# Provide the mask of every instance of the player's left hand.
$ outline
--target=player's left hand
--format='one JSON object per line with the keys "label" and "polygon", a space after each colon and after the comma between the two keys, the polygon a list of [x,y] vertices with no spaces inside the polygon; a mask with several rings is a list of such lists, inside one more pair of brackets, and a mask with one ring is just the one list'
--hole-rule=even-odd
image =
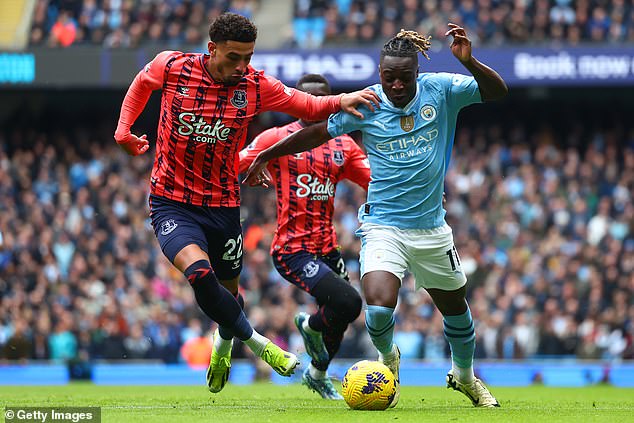
{"label": "player's left hand", "polygon": [[242,183],[251,186],[262,186],[268,189],[271,185],[271,176],[266,168],[267,162],[262,160],[260,155],[258,155],[248,168]]}
{"label": "player's left hand", "polygon": [[471,59],[472,53],[471,40],[467,36],[465,29],[453,23],[447,23],[450,28],[445,34],[445,36],[454,36],[453,41],[450,47],[453,55],[462,62],[467,62]]}
{"label": "player's left hand", "polygon": [[149,150],[149,142],[146,133],[139,137],[129,132],[122,132],[121,134],[118,130],[115,134],[115,140],[126,153],[132,156],[137,156],[142,154]]}
{"label": "player's left hand", "polygon": [[363,119],[364,115],[356,109],[358,106],[363,105],[373,112],[375,108],[379,108],[381,100],[377,94],[371,90],[366,89],[342,95],[340,102],[342,111],[352,114],[358,118]]}

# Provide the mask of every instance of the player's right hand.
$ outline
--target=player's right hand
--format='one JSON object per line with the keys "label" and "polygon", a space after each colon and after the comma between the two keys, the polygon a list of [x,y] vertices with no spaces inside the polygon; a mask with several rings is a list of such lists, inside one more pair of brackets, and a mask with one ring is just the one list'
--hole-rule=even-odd
{"label": "player's right hand", "polygon": [[363,119],[364,115],[356,109],[358,106],[363,105],[367,107],[370,111],[374,112],[375,108],[379,108],[381,100],[377,93],[372,90],[365,89],[363,90],[354,92],[343,95],[340,100],[341,108],[344,112],[350,113],[358,118]]}
{"label": "player's right hand", "polygon": [[143,134],[140,138],[129,132],[127,134],[121,135],[115,132],[115,139],[118,144],[123,148],[126,153],[133,156],[137,156],[144,153],[149,150],[149,143],[147,139],[147,135]]}

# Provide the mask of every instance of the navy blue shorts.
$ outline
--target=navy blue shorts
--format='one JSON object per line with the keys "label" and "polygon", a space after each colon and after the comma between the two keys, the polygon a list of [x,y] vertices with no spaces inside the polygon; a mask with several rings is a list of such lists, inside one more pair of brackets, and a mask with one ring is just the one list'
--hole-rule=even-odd
{"label": "navy blue shorts", "polygon": [[214,272],[219,280],[229,280],[239,275],[242,268],[242,232],[239,207],[209,207],[197,206],[171,200],[162,197],[151,195],[149,200],[151,222],[164,255],[173,263],[175,257],[186,245],[195,244],[208,254]]}
{"label": "navy blue shorts", "polygon": [[316,255],[303,251],[290,254],[273,254],[273,260],[274,264],[279,273],[287,280],[293,284],[311,294],[316,284],[326,275],[331,272],[344,279],[349,280],[344,261],[339,250],[334,250],[325,255]]}

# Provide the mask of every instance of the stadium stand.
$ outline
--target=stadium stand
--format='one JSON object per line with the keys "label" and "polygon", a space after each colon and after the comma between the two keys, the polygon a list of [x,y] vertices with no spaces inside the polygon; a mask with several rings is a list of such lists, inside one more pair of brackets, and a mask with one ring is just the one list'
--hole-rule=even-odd
{"label": "stadium stand", "polygon": [[[163,257],[149,224],[147,201],[152,154],[130,158],[111,139],[124,87],[157,50],[205,48],[208,22],[226,9],[260,19],[258,46],[276,47],[283,54],[279,66],[299,69],[296,54],[314,67],[313,52],[298,53],[295,49],[356,47],[374,50],[404,26],[443,40],[447,20],[465,25],[475,44],[489,47],[516,69],[504,69],[519,87],[511,86],[513,101],[487,113],[471,107],[461,115],[446,187],[448,216],[469,282],[469,299],[477,327],[476,357],[482,359],[577,358],[616,362],[634,357],[634,126],[628,113],[632,108],[629,44],[634,43],[634,2],[625,0],[453,0],[283,0],[19,0],[0,3],[0,27],[13,29],[0,34],[3,50],[28,43],[30,48],[13,61],[25,74],[0,72],[0,83],[11,83],[0,101],[0,364],[7,360],[93,363],[100,360],[153,360],[204,366],[214,325],[199,312],[187,283]],[[304,347],[292,321],[296,311],[314,308],[310,298],[284,281],[274,269],[268,251],[275,225],[275,193],[247,187],[242,193],[245,258],[241,287],[250,321],[263,334],[293,352]],[[439,315],[425,293],[415,292],[412,277],[406,277],[399,302],[395,335],[404,359],[445,360],[449,355]],[[364,200],[364,192],[344,183],[337,188],[336,226],[353,285],[360,290],[358,269],[357,208]],[[347,331],[339,356],[352,359],[374,357],[376,352],[367,335],[362,315]],[[579,73],[568,78],[566,55],[560,69],[541,48],[516,55],[515,47],[564,47],[584,47],[572,55]],[[274,113],[253,123],[250,137],[281,121]],[[608,70],[598,59],[609,62],[623,56],[625,75]],[[108,49],[127,49],[132,59],[117,61]],[[235,358],[254,358],[238,341],[234,347]],[[340,80],[337,89],[359,89],[357,79]],[[285,6],[284,24],[280,25],[272,4]],[[330,78],[345,66],[328,58]],[[149,134],[157,126],[147,111],[143,125]],[[564,106],[556,102],[575,93],[584,101],[568,100]],[[62,49],[75,54],[48,61]],[[590,87],[606,81],[605,94]],[[60,72],[53,72],[68,57],[72,59]],[[528,71],[519,65],[534,63],[544,60]],[[98,378],[112,374],[95,367]],[[358,74],[362,66],[341,73]]]}
{"label": "stadium stand", "polygon": [[[267,10],[257,21],[258,25],[276,33],[278,46],[284,43],[306,49],[330,46],[369,44],[374,45],[392,36],[401,28],[412,29],[431,35],[437,40],[443,40],[447,21],[466,26],[476,45],[526,44],[547,45],[599,43],[634,43],[634,4],[625,0],[528,0],[524,1],[474,0],[387,0],[383,1],[335,0],[300,0],[279,2],[251,0],[173,0],[166,2],[118,0],[37,0],[29,38],[31,46],[101,45],[111,48],[132,48],[141,45],[160,44],[169,48],[183,44],[200,45],[206,41],[203,36],[211,18],[227,9],[253,18],[260,7]],[[285,40],[284,25],[280,32],[279,17],[284,15],[288,5],[293,7],[291,35]],[[261,34],[264,39],[270,40],[269,34]]]}
{"label": "stadium stand", "polygon": [[[470,301],[478,326],[477,357],[486,358],[568,357],[613,359],[634,358],[634,211],[634,127],[605,125],[582,114],[582,105],[575,114],[554,123],[539,116],[529,123],[503,118],[498,123],[477,123],[479,115],[459,125],[451,170],[447,176],[447,208],[464,268],[470,276]],[[154,358],[171,363],[192,359],[192,349],[205,350],[198,338],[213,328],[203,319],[183,278],[165,261],[152,234],[147,215],[148,174],[154,157],[150,154],[130,159],[110,140],[112,121],[64,126],[58,115],[40,116],[47,126],[28,126],[16,115],[0,134],[0,229],[4,243],[0,255],[0,358],[9,359],[93,360]],[[268,250],[275,223],[274,193],[248,187],[242,191],[246,256],[242,287],[250,320],[265,334],[283,346],[300,349],[301,343],[291,319],[299,308],[312,308],[311,299],[281,279],[272,266]],[[397,313],[397,340],[404,358],[444,359],[448,353],[437,313],[426,294],[414,292],[410,276],[405,281]],[[358,289],[358,242],[353,233],[357,226],[356,211],[365,195],[351,185],[340,185],[337,195],[336,217],[340,240],[353,282]],[[361,317],[349,330],[342,348],[341,357],[366,357],[374,354]],[[249,357],[247,350],[236,346],[236,357]]]}
{"label": "stadium stand", "polygon": [[33,15],[30,39],[30,46],[45,45],[51,47],[64,47],[82,45],[101,45],[108,48],[133,48],[142,45],[160,45],[166,48],[175,48],[183,44],[194,45],[201,45],[208,40],[203,37],[211,20],[222,12],[229,11],[251,17],[258,6],[258,0],[174,0],[162,2],[148,0],[142,1],[117,0],[38,0]]}

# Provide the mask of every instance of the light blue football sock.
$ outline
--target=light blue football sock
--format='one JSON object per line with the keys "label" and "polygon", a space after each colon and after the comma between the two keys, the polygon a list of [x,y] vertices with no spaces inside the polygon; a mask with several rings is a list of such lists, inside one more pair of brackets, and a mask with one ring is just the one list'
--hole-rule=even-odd
{"label": "light blue football sock", "polygon": [[443,316],[444,332],[446,340],[449,342],[452,354],[452,360],[454,367],[458,367],[462,369],[469,369],[473,367],[473,359],[475,347],[475,335],[474,324],[468,306],[466,312],[460,315],[448,316]]}
{"label": "light blue football sock", "polygon": [[366,309],[366,327],[373,343],[379,352],[384,355],[390,353],[392,350],[394,325],[396,324],[393,316],[394,308],[372,305],[368,305]]}

